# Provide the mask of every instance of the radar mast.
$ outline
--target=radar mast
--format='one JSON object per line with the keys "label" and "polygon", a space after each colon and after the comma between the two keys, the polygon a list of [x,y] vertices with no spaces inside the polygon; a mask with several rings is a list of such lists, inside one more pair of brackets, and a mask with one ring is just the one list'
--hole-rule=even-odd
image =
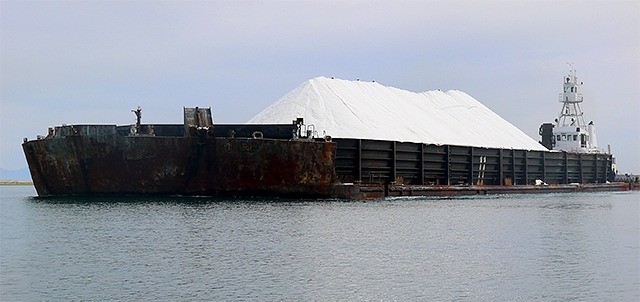
{"label": "radar mast", "polygon": [[578,82],[575,70],[572,63],[568,63],[570,70],[568,75],[564,78],[563,91],[560,95],[559,100],[563,105],[556,122],[556,127],[574,126],[586,129],[587,128],[580,105],[583,100],[582,92],[579,92],[579,87],[583,84]]}
{"label": "radar mast", "polygon": [[555,120],[553,127],[553,137],[554,145],[552,149],[572,152],[585,153],[600,153],[603,151],[597,148],[595,126],[592,122],[586,123],[580,105],[583,101],[583,97],[580,88],[583,83],[578,81],[576,71],[573,67],[573,63],[567,63],[570,68],[568,75],[563,78],[563,90],[559,96],[559,101],[563,104],[560,112]]}

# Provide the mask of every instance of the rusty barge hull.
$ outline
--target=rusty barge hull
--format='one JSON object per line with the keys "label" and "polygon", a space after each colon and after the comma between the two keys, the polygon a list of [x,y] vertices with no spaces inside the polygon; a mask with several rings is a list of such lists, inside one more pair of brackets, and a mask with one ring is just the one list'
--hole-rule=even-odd
{"label": "rusty barge hull", "polygon": [[[239,137],[217,137],[208,131],[180,136],[182,125],[155,125],[155,135],[121,135],[129,128],[97,125],[58,126],[53,137],[24,142],[23,147],[35,187],[39,196],[84,194],[150,194],[215,196],[240,195],[260,196],[271,195],[294,196],[329,196],[335,179],[334,162],[336,143],[312,140],[292,140]],[[162,135],[162,127],[166,132],[172,135]]]}
{"label": "rusty barge hull", "polygon": [[185,108],[185,124],[143,124],[139,123],[140,111],[135,111],[139,121],[134,125],[68,125],[51,128],[47,136],[24,142],[23,147],[34,185],[39,196],[94,194],[124,195],[141,194],[224,196],[332,197],[358,199],[380,198],[390,196],[435,196],[627,190],[633,187],[625,183],[614,183],[613,158],[611,154],[585,154],[551,151],[532,151],[347,138],[316,138],[304,129],[302,118],[290,124],[255,125],[247,124],[229,125],[212,123],[209,108]]}

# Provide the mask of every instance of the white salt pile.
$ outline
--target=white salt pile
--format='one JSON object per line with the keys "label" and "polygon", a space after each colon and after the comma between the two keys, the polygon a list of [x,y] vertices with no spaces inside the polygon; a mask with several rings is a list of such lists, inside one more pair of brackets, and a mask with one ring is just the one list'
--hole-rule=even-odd
{"label": "white salt pile", "polygon": [[375,82],[352,81],[322,77],[317,77],[303,83],[248,121],[248,123],[266,124],[271,123],[291,123],[296,117],[303,117],[306,125],[314,125],[319,135],[328,135],[338,138],[355,138],[438,144],[535,150],[546,150],[544,147],[472,97],[461,91],[431,91],[418,93],[385,86]]}

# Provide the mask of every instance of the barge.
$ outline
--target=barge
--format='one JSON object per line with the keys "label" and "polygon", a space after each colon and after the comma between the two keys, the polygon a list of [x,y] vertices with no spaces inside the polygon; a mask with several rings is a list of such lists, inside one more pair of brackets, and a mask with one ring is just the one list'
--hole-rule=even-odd
{"label": "barge", "polygon": [[[120,195],[125,194],[148,194],[206,196],[265,196],[366,199],[390,196],[449,195],[629,190],[629,183],[615,183],[614,157],[610,154],[595,151],[590,144],[588,152],[552,149],[570,134],[556,134],[549,125],[544,126],[543,144],[548,143],[549,150],[536,143],[518,147],[463,145],[438,142],[395,140],[356,134],[352,137],[323,135],[318,135],[318,125],[308,124],[300,116],[292,116],[288,123],[266,122],[262,121],[245,124],[214,124],[210,108],[184,108],[184,122],[180,124],[141,124],[141,108],[135,109],[136,123],[131,125],[66,125],[50,128],[48,135],[32,140],[24,139],[23,148],[38,196],[90,194]],[[464,105],[495,120],[486,110],[464,97]],[[458,108],[447,102],[443,108],[455,107],[457,117],[461,116]],[[564,109],[560,114],[583,113]],[[584,140],[594,137],[595,130],[590,131],[591,136],[585,135]],[[518,136],[516,129],[504,135]]]}
{"label": "barge", "polygon": [[140,124],[139,119],[141,110],[137,108],[138,122],[130,126],[100,125],[68,125],[51,128],[47,137],[24,142],[23,147],[34,185],[39,196],[79,194],[163,194],[167,195],[234,196],[246,195],[255,196],[275,195],[290,196],[329,196],[331,187],[335,181],[334,162],[336,147],[335,143],[306,138],[290,139],[300,124],[262,126],[240,125],[220,125],[212,126],[209,108],[185,108],[185,124],[165,125]]}

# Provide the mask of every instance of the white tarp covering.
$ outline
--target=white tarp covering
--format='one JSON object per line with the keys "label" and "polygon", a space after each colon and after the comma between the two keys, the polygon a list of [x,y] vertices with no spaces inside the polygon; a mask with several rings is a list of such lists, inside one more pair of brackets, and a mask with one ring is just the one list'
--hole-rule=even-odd
{"label": "white tarp covering", "polygon": [[303,117],[306,125],[314,125],[319,135],[328,135],[338,138],[354,138],[468,146],[538,150],[547,149],[472,97],[461,91],[431,91],[418,93],[385,86],[375,82],[353,81],[317,77],[303,83],[248,121],[248,123],[266,124],[271,123],[291,123],[296,117]]}

